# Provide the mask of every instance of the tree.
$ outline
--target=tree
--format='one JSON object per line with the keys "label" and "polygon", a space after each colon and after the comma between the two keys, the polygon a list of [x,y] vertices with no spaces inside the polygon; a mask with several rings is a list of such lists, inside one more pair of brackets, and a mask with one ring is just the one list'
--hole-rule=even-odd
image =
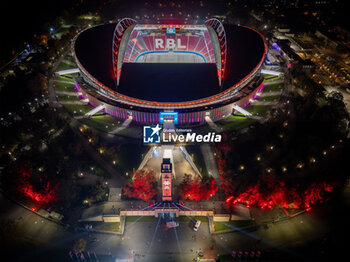
{"label": "tree", "polygon": [[43,74],[39,73],[33,77],[33,78],[28,81],[27,87],[29,91],[32,95],[37,96],[42,93],[42,92],[47,90],[47,80]]}
{"label": "tree", "polygon": [[186,174],[185,173],[183,181],[180,185],[179,193],[182,199],[187,199],[199,201],[200,200],[206,200],[215,195],[218,189],[218,187],[214,178],[212,177],[206,178],[202,178],[198,176],[194,176],[192,179],[192,175]]}
{"label": "tree", "polygon": [[104,183],[102,179],[99,179],[96,183],[94,187],[92,188],[91,192],[95,201],[97,202],[102,201],[105,197],[107,193],[108,188],[105,183]]}
{"label": "tree", "polygon": [[85,251],[87,242],[86,240],[82,238],[79,238],[74,241],[73,246],[72,248],[74,253],[80,253],[84,251]]}
{"label": "tree", "polygon": [[148,201],[154,197],[157,193],[156,184],[157,186],[157,184],[154,171],[146,170],[142,170],[140,171],[136,171],[133,176],[133,179],[123,188],[124,192],[124,194],[128,196],[128,197],[141,199],[145,201]]}

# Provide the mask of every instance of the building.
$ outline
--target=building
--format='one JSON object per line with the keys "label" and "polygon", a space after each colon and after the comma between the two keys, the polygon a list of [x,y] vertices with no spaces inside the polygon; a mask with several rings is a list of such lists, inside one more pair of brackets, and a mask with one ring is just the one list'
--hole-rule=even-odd
{"label": "building", "polygon": [[237,107],[243,107],[263,88],[263,78],[260,74],[260,70],[266,57],[267,47],[265,39],[260,33],[253,29],[242,26],[223,25],[218,19],[209,19],[203,23],[190,25],[181,23],[147,24],[127,18],[121,20],[116,24],[104,24],[84,30],[73,41],[73,54],[82,76],[76,79],[76,84],[80,89],[91,105],[117,118],[124,119],[131,117],[133,121],[144,123],[160,123],[161,116],[168,114],[167,120],[171,122],[171,115],[176,115],[178,124],[183,125],[199,124],[205,122],[205,118],[209,117],[213,120],[220,119],[233,113]]}

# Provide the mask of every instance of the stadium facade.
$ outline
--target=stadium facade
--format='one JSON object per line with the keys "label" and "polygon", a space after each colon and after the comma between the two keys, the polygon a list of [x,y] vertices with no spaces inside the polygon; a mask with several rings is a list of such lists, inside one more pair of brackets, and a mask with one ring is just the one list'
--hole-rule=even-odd
{"label": "stadium facade", "polygon": [[[132,117],[133,121],[150,124],[155,123],[162,123],[166,120],[182,125],[198,124],[206,121],[206,117],[216,120],[230,115],[235,110],[234,106],[244,107],[263,87],[263,79],[260,75],[260,71],[266,56],[267,47],[265,39],[260,33],[253,29],[242,26],[224,26],[218,19],[210,19],[201,24],[155,24],[141,23],[129,18],[121,19],[117,24],[107,24],[89,28],[79,33],[73,42],[73,55],[82,76],[76,79],[76,84],[92,106],[101,108],[108,114],[121,119],[126,119]],[[101,39],[106,35],[106,39]],[[101,41],[104,46],[100,46]]]}

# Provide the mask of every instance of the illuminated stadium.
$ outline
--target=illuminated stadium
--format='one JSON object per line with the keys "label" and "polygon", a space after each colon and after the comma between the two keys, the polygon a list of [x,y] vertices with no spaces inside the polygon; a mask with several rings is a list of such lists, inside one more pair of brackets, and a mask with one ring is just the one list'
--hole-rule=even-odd
{"label": "illuminated stadium", "polygon": [[210,19],[201,24],[166,23],[160,24],[143,23],[126,17],[117,23],[104,24],[86,29],[78,34],[73,43],[73,55],[81,74],[76,80],[76,86],[89,101],[90,105],[120,119],[130,118],[134,121],[142,123],[162,123],[165,119],[180,125],[189,125],[205,122],[207,118],[215,120],[225,117],[244,106],[263,88],[263,78],[260,73],[266,54],[266,43],[264,37],[258,32],[253,29],[238,25],[223,25],[218,19]]}

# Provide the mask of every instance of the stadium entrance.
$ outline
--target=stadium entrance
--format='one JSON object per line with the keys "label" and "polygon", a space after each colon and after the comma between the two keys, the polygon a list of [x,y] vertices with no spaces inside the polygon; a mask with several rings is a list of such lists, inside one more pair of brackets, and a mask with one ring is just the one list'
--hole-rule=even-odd
{"label": "stadium entrance", "polygon": [[178,124],[178,113],[176,112],[160,112],[160,124],[169,123]]}

